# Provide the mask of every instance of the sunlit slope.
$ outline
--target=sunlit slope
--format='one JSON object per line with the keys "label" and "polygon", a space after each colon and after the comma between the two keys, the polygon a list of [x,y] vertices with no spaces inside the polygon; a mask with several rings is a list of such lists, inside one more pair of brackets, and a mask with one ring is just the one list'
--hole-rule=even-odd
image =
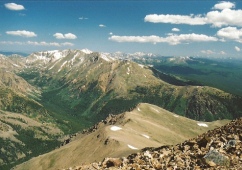
{"label": "sunlit slope", "polygon": [[[170,78],[168,74],[165,79],[155,70],[128,60],[118,60],[105,55],[101,53],[79,50],[65,50],[61,51],[52,51],[35,53],[26,58],[26,67],[18,74],[33,85],[42,88],[42,102],[46,107],[50,108],[55,112],[61,112],[57,109],[62,109],[63,114],[69,114],[80,120],[95,123],[103,119],[109,114],[117,114],[131,109],[141,102],[151,103],[157,105],[175,113],[197,120],[204,120],[209,121],[227,118],[230,119],[238,117],[242,114],[242,107],[239,103],[242,101],[241,97],[230,94],[217,89],[205,86],[181,86],[181,79],[176,86],[176,83],[171,84],[166,80]],[[175,82],[174,77],[170,77]]]}
{"label": "sunlit slope", "polygon": [[162,145],[175,144],[179,143],[187,139],[194,137],[207,131],[223,125],[228,122],[228,120],[209,122],[198,122],[172,113],[154,105],[142,103],[138,105],[135,109],[130,112],[126,112],[122,114],[114,116],[110,116],[105,120],[97,124],[88,130],[83,134],[78,135],[75,140],[64,146],[49,153],[32,159],[16,167],[16,169],[26,169],[24,170],[33,169],[39,170],[46,169],[59,169],[82,164],[83,163],[90,163],[94,161],[100,161],[105,157],[118,157],[127,156],[128,154],[136,152],[145,147],[157,147]]}

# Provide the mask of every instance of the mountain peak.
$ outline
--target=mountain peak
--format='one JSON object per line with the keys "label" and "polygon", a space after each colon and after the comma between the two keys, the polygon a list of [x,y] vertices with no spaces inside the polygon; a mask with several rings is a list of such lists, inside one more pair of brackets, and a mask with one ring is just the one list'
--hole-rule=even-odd
{"label": "mountain peak", "polygon": [[86,48],[84,49],[81,50],[81,51],[87,54],[90,54],[94,52]]}

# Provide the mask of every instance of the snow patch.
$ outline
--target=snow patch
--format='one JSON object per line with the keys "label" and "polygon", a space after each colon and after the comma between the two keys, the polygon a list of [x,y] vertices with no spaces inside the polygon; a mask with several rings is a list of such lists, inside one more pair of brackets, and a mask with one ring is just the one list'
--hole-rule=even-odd
{"label": "snow patch", "polygon": [[53,55],[56,60],[57,60],[61,58],[62,58],[62,54],[59,52],[55,53],[53,54],[55,55]]}
{"label": "snow patch", "polygon": [[177,115],[172,115],[175,117],[180,117]]}
{"label": "snow patch", "polygon": [[138,111],[141,111],[140,108],[137,108]]}
{"label": "snow patch", "polygon": [[142,68],[144,68],[144,65],[140,64],[137,64]]}
{"label": "snow patch", "polygon": [[128,76],[130,73],[130,68],[128,66],[127,71]]}
{"label": "snow patch", "polygon": [[200,123],[197,123],[198,126],[207,127],[209,126],[205,123],[198,122]]}
{"label": "snow patch", "polygon": [[79,52],[77,52],[71,60],[71,64],[72,66],[76,58],[79,54]]}
{"label": "snow patch", "polygon": [[48,70],[51,70],[58,62],[58,61],[52,65]]}
{"label": "snow patch", "polygon": [[62,67],[68,62],[66,60],[61,66],[59,70],[58,71],[58,72],[61,71]]}
{"label": "snow patch", "polygon": [[151,138],[147,135],[143,134],[141,135],[148,139]]}
{"label": "snow patch", "polygon": [[13,64],[13,66],[17,67],[21,67],[19,65],[15,64]]}
{"label": "snow patch", "polygon": [[82,49],[81,51],[85,53],[85,54],[89,54],[93,53],[91,50],[87,49]]}
{"label": "snow patch", "polygon": [[103,53],[102,54],[101,52],[100,57],[106,61],[111,62],[112,60],[116,60],[115,59],[111,57],[106,55]]}
{"label": "snow patch", "polygon": [[113,131],[118,131],[122,129],[123,128],[121,128],[117,126],[113,126],[109,129]]}
{"label": "snow patch", "polygon": [[139,149],[133,146],[128,144],[127,146],[131,149],[136,150],[137,150]]}

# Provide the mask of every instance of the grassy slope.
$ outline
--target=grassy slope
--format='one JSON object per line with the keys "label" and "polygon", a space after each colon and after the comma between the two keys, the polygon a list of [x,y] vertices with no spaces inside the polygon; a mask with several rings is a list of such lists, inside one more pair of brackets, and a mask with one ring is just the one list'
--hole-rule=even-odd
{"label": "grassy slope", "polygon": [[18,113],[16,113],[1,111],[0,114],[0,130],[1,152],[4,153],[0,155],[0,169],[9,169],[13,166],[29,159],[33,157],[47,152],[55,148],[61,143],[56,139],[64,133],[52,123],[41,123],[33,119]]}
{"label": "grassy slope", "polygon": [[[226,124],[229,120],[211,122],[207,122],[208,127],[202,127],[197,125],[197,121],[192,120],[181,116],[177,117],[177,115],[153,105],[142,103],[137,106],[133,111],[124,113],[117,121],[114,125],[122,128],[121,130],[115,131],[109,130],[113,125],[101,123],[97,125],[98,129],[96,131],[89,134],[79,136],[72,142],[56,150],[33,159],[23,164],[19,165],[16,169],[26,169],[24,170],[33,169],[39,170],[46,169],[59,169],[84,163],[89,163],[95,161],[100,161],[105,157],[116,157],[125,156],[138,150],[129,149],[128,145],[135,147],[139,150],[145,147],[152,146],[157,147],[161,145],[176,144],[190,138],[194,137],[207,131]],[[143,134],[148,136],[151,138],[146,138]]]}

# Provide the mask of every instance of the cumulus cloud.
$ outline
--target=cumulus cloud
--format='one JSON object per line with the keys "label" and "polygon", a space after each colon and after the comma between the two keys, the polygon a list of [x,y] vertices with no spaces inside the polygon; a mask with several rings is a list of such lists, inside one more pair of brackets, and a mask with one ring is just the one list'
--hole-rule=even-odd
{"label": "cumulus cloud", "polygon": [[105,25],[101,24],[99,24],[99,27],[107,27]]}
{"label": "cumulus cloud", "polygon": [[146,15],[144,19],[145,22],[160,23],[180,24],[197,25],[205,25],[206,23],[205,18],[200,15],[175,15],[165,14],[167,15],[161,14],[160,15],[154,14],[149,14],[151,15]]}
{"label": "cumulus cloud", "polygon": [[172,31],[177,32],[179,32],[181,30],[177,28],[172,28]]}
{"label": "cumulus cloud", "polygon": [[64,34],[60,33],[55,33],[53,36],[57,39],[76,39],[77,37],[77,36],[71,33]]}
{"label": "cumulus cloud", "polygon": [[213,24],[211,25],[215,27],[230,26],[242,26],[242,10],[222,9],[224,10],[220,11],[214,11],[208,12],[206,16],[208,25],[209,24]]}
{"label": "cumulus cloud", "polygon": [[110,31],[109,35],[113,35],[112,31],[111,33]]}
{"label": "cumulus cloud", "polygon": [[221,10],[226,9],[230,9],[235,7],[235,4],[231,2],[221,1],[223,2],[219,2],[219,3],[214,5],[213,9],[217,9]]}
{"label": "cumulus cloud", "polygon": [[36,37],[37,36],[34,32],[23,30],[18,30],[16,31],[7,31],[6,34],[15,36],[30,37]]}
{"label": "cumulus cloud", "polygon": [[231,2],[227,2],[223,1],[221,3],[215,4],[212,11],[207,12],[207,14],[203,14],[193,15],[194,14],[188,15],[183,15],[163,14],[150,14],[145,16],[144,20],[145,22],[160,23],[180,24],[195,25],[203,25],[208,24],[214,26],[212,27],[232,26],[242,26],[242,10],[237,10],[233,9],[235,6],[235,4]]}
{"label": "cumulus cloud", "polygon": [[220,29],[217,33],[217,37],[218,36],[223,39],[227,39],[234,40],[238,42],[242,43],[242,28],[240,29],[239,29],[235,27],[228,27]]}
{"label": "cumulus cloud", "polygon": [[5,7],[10,10],[24,10],[25,9],[23,5],[21,5],[14,3],[7,3],[3,5],[5,6]]}
{"label": "cumulus cloud", "polygon": [[235,46],[235,50],[238,52],[240,52],[241,49],[239,47]]}
{"label": "cumulus cloud", "polygon": [[201,34],[197,34],[191,33],[193,34],[181,34],[179,35],[171,34],[166,37],[160,37],[155,35],[147,36],[120,36],[114,35],[108,38],[110,40],[118,42],[130,42],[147,43],[155,43],[153,44],[160,43],[167,43],[171,45],[176,45],[181,43],[194,42],[204,42],[213,41],[217,41],[217,38]]}

